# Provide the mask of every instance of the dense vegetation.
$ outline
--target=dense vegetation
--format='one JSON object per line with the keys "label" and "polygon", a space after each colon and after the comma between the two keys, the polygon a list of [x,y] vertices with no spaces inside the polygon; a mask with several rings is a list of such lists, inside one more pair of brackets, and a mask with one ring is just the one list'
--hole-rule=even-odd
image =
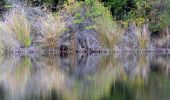
{"label": "dense vegetation", "polygon": [[[170,21],[169,20],[170,12],[169,14],[170,6],[170,1],[166,0],[99,0],[102,4],[103,2],[106,8],[107,6],[110,10],[113,16],[113,18],[117,20],[117,21],[130,22],[135,22],[139,24],[142,24],[146,22],[150,22],[150,28],[152,32],[156,32],[160,31],[169,26]],[[57,7],[61,6],[64,4],[69,3],[73,3],[76,1],[84,1],[86,0],[27,0],[27,2],[32,3],[30,4],[39,6],[42,5],[46,5],[48,9],[50,9],[53,11],[57,11]],[[5,10],[5,6],[6,4],[5,0],[1,0],[3,1],[0,1],[0,7],[1,13]],[[85,1],[93,2],[95,0],[87,0]],[[128,24],[127,23],[123,23],[126,24]]]}
{"label": "dense vegetation", "polygon": [[[150,28],[153,32],[160,31],[166,27],[168,27],[170,22],[169,20],[170,12],[169,14],[170,6],[170,1],[166,0],[98,0],[103,3],[104,3],[105,7],[108,7],[110,10],[113,16],[113,18],[119,21],[127,21],[127,22],[131,21],[142,24],[145,22],[150,22]],[[70,2],[79,1],[85,1],[83,0],[42,0],[41,3],[42,4],[60,5],[63,4]],[[93,0],[85,0],[91,2],[95,0]]]}
{"label": "dense vegetation", "polygon": [[[34,46],[41,48],[56,49],[59,42],[62,34],[64,38],[64,34],[69,33],[72,40],[79,32],[85,32],[85,30],[91,30],[90,33],[94,31],[98,33],[99,37],[99,41],[102,48],[107,48],[111,49],[119,48],[127,46],[126,48],[133,49],[145,49],[149,47],[151,43],[150,39],[154,36],[162,36],[165,42],[169,43],[167,36],[169,36],[170,16],[170,1],[166,0],[118,0],[27,0],[25,3],[31,4],[32,8],[27,6],[27,8],[18,6],[12,8],[4,15],[3,20],[0,24],[1,39],[2,41],[1,46],[4,50],[13,48],[26,48]],[[0,14],[4,13],[7,9],[8,3],[14,4],[4,0],[0,2]],[[84,41],[78,39],[82,47],[87,46],[84,45]],[[71,42],[70,40],[71,45],[75,45],[75,41]],[[41,9],[36,10],[38,6]],[[133,41],[130,39],[133,35]],[[6,41],[7,37],[10,41]],[[37,13],[31,13],[35,11]],[[69,39],[67,38],[65,42]],[[164,38],[166,37],[166,41]],[[21,2],[22,1],[16,1]]]}

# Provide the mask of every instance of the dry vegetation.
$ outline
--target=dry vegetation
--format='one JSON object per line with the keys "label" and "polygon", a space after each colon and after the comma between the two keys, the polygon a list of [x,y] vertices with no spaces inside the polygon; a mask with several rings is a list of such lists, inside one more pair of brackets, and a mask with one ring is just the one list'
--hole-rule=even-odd
{"label": "dry vegetation", "polygon": [[65,24],[64,21],[63,21],[61,16],[58,15],[54,16],[56,15],[52,16],[54,15],[50,15],[45,19],[46,18],[41,18],[40,21],[42,25],[42,30],[41,30],[43,34],[43,39],[42,37],[40,41],[42,42],[41,45],[43,47],[52,48],[56,48],[57,46],[57,42],[59,38],[60,35],[65,28]]}
{"label": "dry vegetation", "polygon": [[30,24],[26,17],[26,12],[25,14],[24,8],[20,7],[16,8],[13,8],[12,10],[5,14],[4,19],[4,21],[2,22],[0,22],[0,26],[1,32],[0,31],[2,45],[3,49],[7,49],[5,48],[11,49],[18,46],[27,47],[29,47],[31,43],[30,33],[31,35],[30,28]]}
{"label": "dry vegetation", "polygon": [[147,31],[145,24],[142,28],[141,26],[136,27],[136,35],[139,43],[140,49],[144,49],[147,48],[149,42],[149,38],[148,34],[149,36],[148,29]]}
{"label": "dry vegetation", "polygon": [[[38,41],[39,41],[40,45],[36,46],[40,48],[56,49],[57,47],[57,43],[61,34],[64,30],[68,28],[69,25],[74,28],[75,27],[82,24],[83,30],[95,30],[99,35],[100,43],[102,47],[103,48],[107,48],[111,50],[114,49],[115,45],[121,40],[125,32],[125,29],[120,26],[113,18],[108,8],[104,7],[104,5],[98,1],[85,0],[85,1],[78,2],[74,1],[74,3],[69,4],[65,4],[63,8],[57,14],[49,12],[44,15],[47,17],[41,16],[43,17],[30,16],[33,18],[35,17],[36,21],[39,21],[35,24],[36,23],[32,20],[34,19],[29,19],[29,13],[33,13],[28,11],[25,7],[19,6],[12,8],[9,12],[4,15],[4,20],[0,22],[0,34],[1,38],[0,39],[0,43],[2,50],[0,51],[7,50],[13,50],[23,48],[27,48],[31,47],[33,42]],[[146,48],[149,39],[148,38],[148,33],[145,33],[141,27],[136,27],[136,35],[138,39],[140,47],[141,49]],[[38,32],[38,35],[42,35],[37,38],[37,40],[34,39],[34,32]]]}
{"label": "dry vegetation", "polygon": [[[15,6],[17,7],[12,8],[9,12],[4,15],[4,21],[1,21],[0,24],[0,37],[1,35],[0,41],[1,47],[0,45],[1,51],[5,50],[6,51],[13,51],[17,49],[23,48],[27,48],[31,47],[32,39],[35,33],[30,33],[33,32],[36,30],[36,32],[41,33],[42,37],[37,39],[39,39],[40,40],[35,40],[40,42],[40,44],[38,47],[56,48],[57,44],[57,41],[59,37],[61,32],[65,29],[65,26],[61,16],[57,15],[53,15],[50,13],[48,13],[47,17],[38,17],[34,18],[39,22],[35,22],[31,20],[33,19],[29,20],[30,15],[27,13],[32,13],[27,11],[30,11],[25,7],[19,6]],[[36,24],[39,23],[37,26],[33,24]],[[30,17],[35,17],[33,16],[32,16]],[[33,29],[35,30],[32,30]]]}

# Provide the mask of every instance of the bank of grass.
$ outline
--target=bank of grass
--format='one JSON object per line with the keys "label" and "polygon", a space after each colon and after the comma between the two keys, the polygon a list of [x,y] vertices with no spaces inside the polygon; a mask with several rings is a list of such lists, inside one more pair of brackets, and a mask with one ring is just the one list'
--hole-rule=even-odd
{"label": "bank of grass", "polygon": [[[39,36],[40,47],[46,48],[50,49],[57,48],[57,43],[61,34],[62,34],[64,30],[68,28],[67,26],[71,25],[74,27],[80,26],[81,24],[85,31],[86,30],[95,30],[99,35],[100,43],[103,48],[107,48],[111,50],[116,46],[118,42],[120,42],[125,32],[125,28],[118,24],[118,22],[114,20],[110,11],[109,8],[105,7],[102,3],[97,0],[84,0],[86,1],[82,1],[65,4],[63,8],[56,14],[52,14],[51,12],[46,13],[46,17],[43,17],[37,18],[39,22],[38,28],[32,28],[37,30],[35,31],[39,33],[43,36]],[[4,21],[0,22],[0,31],[1,39],[0,37],[1,42],[0,44],[1,44],[0,48],[3,50],[20,47],[26,48],[30,47],[33,42],[31,37],[35,37],[31,30],[34,23],[30,23],[32,22],[27,18],[29,12],[25,11],[24,7],[14,7],[16,8],[12,8],[9,12],[4,15]],[[137,37],[141,48],[145,48],[147,44],[148,35],[144,34],[141,35],[142,31],[141,29],[137,29],[136,32]]]}

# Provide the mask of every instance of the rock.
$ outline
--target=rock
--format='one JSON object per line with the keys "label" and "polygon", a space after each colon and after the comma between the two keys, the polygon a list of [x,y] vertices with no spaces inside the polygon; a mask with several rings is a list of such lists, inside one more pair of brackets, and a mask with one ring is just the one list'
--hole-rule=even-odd
{"label": "rock", "polygon": [[101,49],[100,42],[98,34],[95,30],[84,30],[84,31],[73,33],[66,33],[62,34],[62,35],[59,40],[58,45],[58,47],[60,50],[61,51],[75,50],[79,52],[95,51],[100,51]]}
{"label": "rock", "polygon": [[139,44],[138,39],[135,33],[135,29],[131,27],[131,28],[128,29],[125,33],[122,39],[118,44],[119,49],[123,51],[128,51],[137,50],[139,48]]}
{"label": "rock", "polygon": [[100,48],[100,42],[99,37],[97,32],[93,30],[88,30],[84,31],[80,33],[78,33],[78,39],[77,37],[78,42],[77,46],[78,44],[78,51],[84,51],[88,50],[93,51],[100,51],[101,46]]}

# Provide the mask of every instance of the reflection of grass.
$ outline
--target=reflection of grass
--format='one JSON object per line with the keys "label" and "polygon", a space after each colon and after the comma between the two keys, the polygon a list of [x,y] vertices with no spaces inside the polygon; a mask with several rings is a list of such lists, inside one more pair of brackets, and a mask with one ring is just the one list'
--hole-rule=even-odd
{"label": "reflection of grass", "polygon": [[[73,90],[77,97],[81,95],[81,99],[95,100],[103,98],[105,99],[105,97],[112,96],[112,100],[114,98],[120,99],[124,99],[128,97],[126,96],[133,96],[130,98],[136,98],[137,95],[140,95],[140,91],[143,91],[144,86],[145,86],[144,79],[141,72],[137,74],[134,74],[134,79],[131,80],[126,72],[125,73],[124,66],[124,62],[123,62],[115,56],[102,56],[102,57],[98,66],[99,66],[99,70],[93,75],[87,75],[85,78],[86,81],[79,81],[75,81],[75,83],[73,89]],[[117,85],[115,84],[119,81],[122,82],[121,86],[127,89],[124,90],[126,91],[120,90],[114,90],[118,92],[119,91],[125,93],[124,97],[121,97],[122,95],[118,93],[119,94],[114,95],[110,95],[111,90],[110,90],[112,86]],[[146,63],[147,63],[146,56],[144,55],[138,59],[138,64],[136,67],[137,69],[133,71],[140,70],[145,71],[142,69],[148,67]],[[88,82],[89,80],[91,84],[88,84],[90,85],[84,87],[83,92],[83,97],[80,93],[81,89],[84,85],[87,80]],[[127,93],[127,92],[131,92],[132,93]]]}
{"label": "reflection of grass", "polygon": [[[29,73],[30,72],[30,68],[33,66],[31,65],[31,59],[29,57],[25,57],[21,60],[21,63],[16,67],[16,71],[15,71],[16,78],[21,78],[23,81],[22,76],[23,78],[27,78],[25,76],[29,77],[29,75],[27,75],[27,73]],[[25,75],[26,74],[26,75]]]}
{"label": "reflection of grass", "polygon": [[16,66],[15,70],[13,74],[11,72],[11,76],[9,76],[10,80],[14,82],[11,82],[14,84],[12,85],[16,85],[12,88],[16,87],[14,88],[18,89],[25,88],[26,85],[30,77],[31,65],[32,67],[31,63],[31,59],[29,57],[26,57],[22,58],[21,62],[19,62]]}
{"label": "reflection of grass", "polygon": [[[139,71],[139,73],[131,75],[135,78],[131,80],[125,70],[125,65],[128,61],[131,62],[130,57],[126,57],[123,55],[124,58],[120,59],[117,58],[121,56],[99,56],[99,63],[96,71],[91,74],[84,75],[82,79],[77,79],[77,77],[68,75],[67,71],[63,71],[61,67],[66,67],[64,66],[60,66],[59,61],[56,56],[52,56],[48,57],[43,56],[36,59],[32,58],[37,65],[33,65],[31,59],[27,57],[22,57],[21,61],[17,62],[17,65],[14,64],[15,68],[14,73],[9,72],[6,79],[8,84],[10,84],[9,88],[16,88],[17,91],[26,87],[29,78],[30,78],[30,82],[34,82],[30,85],[40,86],[41,89],[45,90],[40,92],[43,93],[42,98],[46,98],[47,95],[52,96],[59,96],[54,94],[57,92],[63,98],[61,99],[70,100],[84,99],[87,100],[107,99],[116,99],[120,100],[125,99],[123,100],[131,99],[129,100],[138,99],[152,100],[153,96],[160,98],[158,96],[163,95],[163,96],[168,95],[169,91],[170,91],[169,86],[170,81],[169,81],[168,77],[162,76],[155,74],[151,73],[150,80],[149,84],[144,83],[143,74],[140,74],[146,69],[142,69],[148,67],[148,63],[145,54],[139,54],[139,59],[136,60],[139,61],[133,63],[138,63],[133,71]],[[29,68],[32,66],[39,68],[35,71],[34,68]],[[77,67],[72,67],[71,70],[75,71]],[[33,92],[36,96],[40,94],[36,92]],[[76,66],[76,63],[74,63],[69,66]],[[156,93],[160,91],[157,97]],[[70,59],[74,62],[71,56]],[[37,80],[31,80],[31,78],[35,79]],[[31,72],[36,72],[37,73],[29,73]],[[8,62],[11,63],[13,62]],[[129,64],[132,65],[134,64]]]}
{"label": "reflection of grass", "polygon": [[144,83],[146,79],[144,78],[148,77],[148,75],[149,71],[148,73],[149,67],[149,61],[147,59],[147,55],[143,53],[141,54],[139,54],[139,58],[137,62],[137,65],[134,71],[136,71],[135,74],[136,72],[135,80],[134,78],[134,83],[132,83],[138,86],[142,86],[146,83]]}
{"label": "reflection of grass", "polygon": [[24,90],[27,84],[28,80],[30,77],[30,71],[31,61],[29,57],[26,57],[22,58],[21,62],[17,60],[19,59],[18,58],[12,57],[4,57],[4,59],[2,63],[1,64],[2,68],[0,69],[4,72],[1,72],[1,80],[2,78],[1,83],[3,79],[3,81],[5,81],[7,87],[8,85],[10,93],[14,93],[14,96],[17,90],[17,93],[21,93],[21,90]]}
{"label": "reflection of grass", "polygon": [[[66,100],[80,100],[78,99],[85,100],[98,100],[102,98],[104,96],[108,95],[110,91],[110,89],[114,80],[115,80],[114,76],[115,74],[113,68],[115,67],[112,67],[110,62],[110,57],[108,56],[98,56],[100,57],[99,64],[97,66],[97,71],[92,74],[84,75],[84,78],[79,80],[77,78],[73,80],[72,79],[73,83],[71,87],[72,88],[65,88],[67,89],[62,91],[63,95]],[[72,65],[70,66],[76,66],[74,65],[76,64]],[[77,67],[72,67],[75,68]]]}

